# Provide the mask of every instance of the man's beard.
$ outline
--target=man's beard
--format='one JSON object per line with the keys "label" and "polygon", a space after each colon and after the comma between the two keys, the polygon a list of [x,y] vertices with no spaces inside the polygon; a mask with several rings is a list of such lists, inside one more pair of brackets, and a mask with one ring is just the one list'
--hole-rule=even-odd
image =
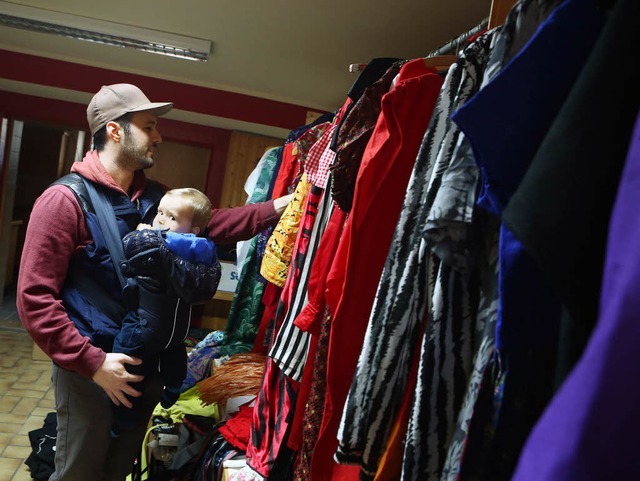
{"label": "man's beard", "polygon": [[131,138],[127,135],[123,144],[122,157],[124,164],[134,170],[138,170],[150,168],[154,165],[154,161],[152,157],[147,156],[148,148],[137,148]]}

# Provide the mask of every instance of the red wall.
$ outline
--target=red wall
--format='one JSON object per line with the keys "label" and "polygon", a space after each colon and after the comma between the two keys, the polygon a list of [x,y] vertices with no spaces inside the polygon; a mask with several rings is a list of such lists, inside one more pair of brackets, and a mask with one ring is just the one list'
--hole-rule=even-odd
{"label": "red wall", "polygon": [[307,107],[241,94],[138,75],[20,53],[0,49],[0,78],[84,92],[94,94],[103,85],[118,83],[131,83],[139,86],[152,101],[172,101],[177,109],[288,129],[292,129],[305,123]]}
{"label": "red wall", "polygon": [[[117,83],[132,83],[138,85],[152,101],[172,101],[177,109],[287,129],[292,129],[305,124],[307,107],[209,88],[190,85],[146,76],[127,73],[4,50],[0,49],[0,78],[84,92],[91,94],[97,92],[102,85]],[[179,142],[209,147],[212,152],[205,191],[215,207],[219,205],[223,179],[220,173],[225,171],[231,131],[223,129],[167,119],[162,119],[161,131],[164,139]],[[86,130],[86,105],[9,92],[0,90],[0,115],[17,119],[45,122],[82,130]]]}

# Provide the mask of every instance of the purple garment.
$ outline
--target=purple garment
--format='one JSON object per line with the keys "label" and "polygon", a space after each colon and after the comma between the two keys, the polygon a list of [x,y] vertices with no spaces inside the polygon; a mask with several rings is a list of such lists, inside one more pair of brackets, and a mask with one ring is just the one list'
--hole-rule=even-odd
{"label": "purple garment", "polygon": [[640,204],[640,115],[637,120],[610,225],[599,321],[583,356],[557,394],[530,436],[522,455],[513,481],[592,481],[637,479],[640,475],[640,455],[636,444],[640,422],[640,299],[640,216],[637,209]]}

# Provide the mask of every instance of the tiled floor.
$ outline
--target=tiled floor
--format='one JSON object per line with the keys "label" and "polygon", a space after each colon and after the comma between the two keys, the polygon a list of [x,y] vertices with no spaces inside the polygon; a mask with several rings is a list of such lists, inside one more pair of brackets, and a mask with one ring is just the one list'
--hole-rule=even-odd
{"label": "tiled floor", "polygon": [[42,427],[45,416],[54,409],[53,391],[51,383],[51,361],[32,360],[33,343],[19,321],[15,307],[15,296],[10,292],[6,292],[4,301],[0,307],[0,481],[27,481],[32,479],[28,467],[23,463],[31,451],[27,432]]}

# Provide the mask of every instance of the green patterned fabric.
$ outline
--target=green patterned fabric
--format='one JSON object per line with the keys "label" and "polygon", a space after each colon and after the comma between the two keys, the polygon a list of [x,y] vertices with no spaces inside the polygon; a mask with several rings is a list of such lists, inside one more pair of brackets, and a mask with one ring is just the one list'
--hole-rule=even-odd
{"label": "green patterned fabric", "polygon": [[[241,268],[239,279],[226,325],[225,339],[220,347],[220,355],[225,356],[250,351],[258,331],[263,309],[262,298],[264,291],[265,285],[258,281],[257,275],[259,271],[257,249],[258,235],[250,241],[248,252]],[[277,165],[283,146],[267,150],[260,162],[262,166],[256,185],[247,202],[251,204],[267,201],[271,182],[276,172]]]}

